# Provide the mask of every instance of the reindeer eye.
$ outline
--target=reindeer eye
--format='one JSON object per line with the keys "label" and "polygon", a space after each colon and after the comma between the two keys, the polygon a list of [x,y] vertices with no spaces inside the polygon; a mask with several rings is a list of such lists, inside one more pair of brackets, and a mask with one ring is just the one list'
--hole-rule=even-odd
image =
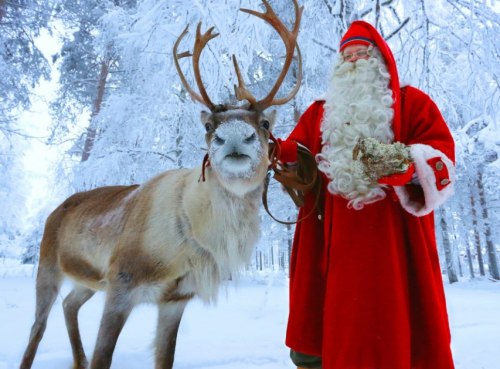
{"label": "reindeer eye", "polygon": [[269,130],[270,124],[271,123],[267,120],[265,120],[264,122],[263,120],[262,126],[264,129]]}
{"label": "reindeer eye", "polygon": [[206,132],[210,132],[212,130],[212,126],[211,128],[210,124],[207,123],[205,126],[206,130]]}

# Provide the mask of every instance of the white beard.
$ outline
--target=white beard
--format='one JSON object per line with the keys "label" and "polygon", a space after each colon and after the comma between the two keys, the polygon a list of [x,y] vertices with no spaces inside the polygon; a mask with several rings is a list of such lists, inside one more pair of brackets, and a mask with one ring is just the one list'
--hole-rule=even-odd
{"label": "white beard", "polygon": [[321,125],[323,149],[321,153],[317,155],[318,167],[329,179],[328,190],[333,194],[341,196],[349,200],[348,207],[358,210],[362,209],[364,205],[379,201],[387,196],[384,190],[387,186],[375,183],[365,174],[361,163],[353,161],[353,149],[360,138],[373,137],[384,143],[392,143],[394,138],[392,127],[392,120],[394,115],[392,91],[389,87],[390,75],[378,48],[373,48],[370,52],[372,56],[367,60],[361,59],[353,63],[348,62],[344,63],[341,55],[335,65],[330,80],[330,89],[327,94],[325,104],[325,113]]}

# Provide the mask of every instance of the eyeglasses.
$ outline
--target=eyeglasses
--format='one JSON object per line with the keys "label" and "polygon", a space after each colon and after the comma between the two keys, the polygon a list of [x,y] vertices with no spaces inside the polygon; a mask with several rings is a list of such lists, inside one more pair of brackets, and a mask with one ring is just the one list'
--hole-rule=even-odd
{"label": "eyeglasses", "polygon": [[355,56],[360,59],[365,57],[368,55],[368,51],[366,50],[362,50],[357,52],[349,54],[343,56],[344,61],[348,61],[352,60]]}

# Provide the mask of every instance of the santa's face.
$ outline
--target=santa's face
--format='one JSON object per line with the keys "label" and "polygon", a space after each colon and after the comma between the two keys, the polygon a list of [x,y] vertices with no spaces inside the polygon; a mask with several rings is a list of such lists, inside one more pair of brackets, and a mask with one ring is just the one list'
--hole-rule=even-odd
{"label": "santa's face", "polygon": [[345,47],[342,52],[344,62],[349,62],[353,63],[360,59],[365,59],[366,61],[369,57],[368,51],[368,47],[367,45],[359,44],[353,44]]}
{"label": "santa's face", "polygon": [[[344,62],[344,55],[340,55],[330,79],[330,89],[327,95],[325,106],[325,114],[321,126],[323,146],[321,154],[317,155],[319,169],[324,172],[329,179],[328,190],[332,193],[343,197],[349,200],[349,205],[360,210],[364,205],[383,199],[386,195],[381,184],[375,183],[364,173],[364,168],[357,162],[352,159],[352,152],[359,139],[373,137],[384,143],[391,143],[394,139],[391,125],[394,113],[392,106],[393,102],[392,91],[389,87],[390,76],[379,50],[370,46],[368,58],[359,58],[353,62]],[[349,50],[347,46],[344,50]]]}

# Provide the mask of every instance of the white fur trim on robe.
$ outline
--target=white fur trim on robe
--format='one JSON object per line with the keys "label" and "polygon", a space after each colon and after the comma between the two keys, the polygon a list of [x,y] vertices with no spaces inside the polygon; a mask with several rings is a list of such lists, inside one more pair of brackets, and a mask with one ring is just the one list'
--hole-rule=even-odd
{"label": "white fur trim on robe", "polygon": [[326,101],[327,95],[327,93],[324,93],[320,95],[315,97],[314,100],[315,101]]}
{"label": "white fur trim on robe", "polygon": [[[398,197],[403,208],[410,213],[416,216],[423,216],[429,214],[436,208],[444,203],[453,193],[453,189],[455,178],[455,167],[453,163],[444,153],[425,144],[415,144],[411,146],[411,154],[414,160],[416,174],[424,193],[425,203],[423,204],[411,200],[405,186],[395,186],[394,189]],[[436,177],[437,170],[430,165],[427,161],[436,157],[440,158],[443,165],[445,165],[448,172],[448,178],[440,177]],[[445,187],[439,190],[435,181],[442,181],[448,179],[449,184]]]}

